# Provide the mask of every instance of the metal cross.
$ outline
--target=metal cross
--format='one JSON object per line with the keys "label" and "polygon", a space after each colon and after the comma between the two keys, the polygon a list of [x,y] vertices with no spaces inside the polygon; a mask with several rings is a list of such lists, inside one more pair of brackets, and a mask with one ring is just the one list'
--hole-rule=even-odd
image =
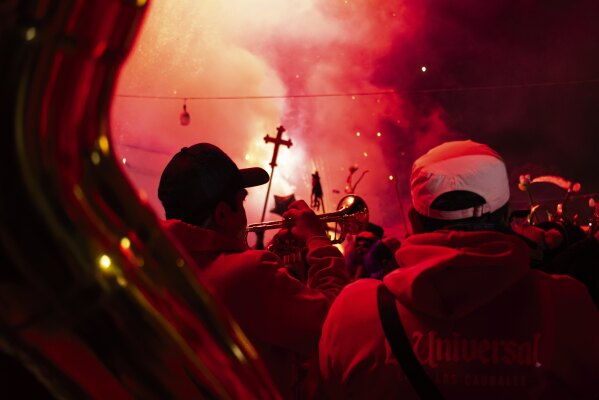
{"label": "metal cross", "polygon": [[264,221],[268,200],[272,182],[274,173],[274,170],[277,165],[277,159],[280,145],[284,145],[288,147],[288,148],[292,146],[291,140],[283,140],[282,136],[286,129],[282,126],[278,126],[277,129],[277,136],[274,138],[267,134],[264,138],[265,143],[274,143],[274,147],[273,156],[270,164],[272,168],[268,187],[264,206],[262,214],[261,221],[262,222]]}
{"label": "metal cross", "polygon": [[[282,135],[286,130],[282,125],[277,128],[277,136],[274,138],[268,135],[267,134],[264,138],[265,143],[274,143],[275,147],[274,148],[273,157],[270,164],[273,168],[277,166],[276,162],[277,160],[279,148],[280,145],[286,145],[289,149],[292,145],[291,139],[287,140],[282,139]],[[272,181],[272,174],[271,179]]]}

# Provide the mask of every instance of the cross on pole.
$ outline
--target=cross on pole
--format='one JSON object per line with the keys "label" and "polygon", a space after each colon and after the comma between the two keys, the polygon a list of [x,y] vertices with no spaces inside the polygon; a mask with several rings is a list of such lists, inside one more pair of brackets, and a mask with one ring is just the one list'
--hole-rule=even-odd
{"label": "cross on pole", "polygon": [[271,172],[264,206],[261,219],[262,223],[264,220],[272,182],[277,159],[280,145],[284,145],[288,147],[288,148],[292,146],[291,140],[285,140],[281,137],[286,130],[282,125],[277,128],[277,136],[274,138],[267,134],[264,138],[265,143],[274,143],[274,147],[273,156],[270,164],[272,168]]}

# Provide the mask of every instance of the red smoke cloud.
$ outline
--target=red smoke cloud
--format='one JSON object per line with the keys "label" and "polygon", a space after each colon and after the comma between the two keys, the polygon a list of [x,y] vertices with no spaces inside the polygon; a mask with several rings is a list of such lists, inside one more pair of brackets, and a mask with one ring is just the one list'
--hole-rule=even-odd
{"label": "red smoke cloud", "polygon": [[[490,144],[504,156],[513,177],[528,172],[559,174],[583,184],[583,190],[599,191],[599,182],[582,160],[591,160],[599,143],[596,84],[461,91],[464,87],[589,79],[599,67],[596,46],[599,30],[594,21],[599,3],[589,0],[573,3],[558,1],[507,2],[496,0],[481,2],[351,0],[322,1],[234,0],[223,2],[198,2],[190,0],[154,1],[135,49],[121,75],[117,93],[181,97],[175,100],[116,97],[112,108],[113,136],[118,152],[127,159],[127,172],[136,185],[147,192],[159,215],[163,213],[155,194],[160,173],[170,156],[184,146],[203,141],[212,142],[223,148],[241,166],[259,165],[270,171],[271,147],[261,139],[282,124],[295,145],[290,149],[282,148],[271,194],[285,195],[295,192],[297,198],[309,199],[312,172],[320,171],[327,211],[333,210],[344,189],[351,164],[360,166],[356,176],[369,170],[355,191],[369,203],[373,221],[400,238],[404,232],[394,184],[405,201],[409,200],[407,179],[412,161],[431,147],[445,140],[469,138]],[[295,96],[309,94],[346,94],[337,96],[223,100],[187,100],[192,124],[183,128],[177,121],[185,97]],[[251,189],[247,205],[249,222],[259,221],[267,188]],[[402,94],[355,95],[351,93],[394,91]],[[423,93],[421,89],[458,88],[454,91]],[[514,189],[515,198],[526,199]]]}
{"label": "red smoke cloud", "polygon": [[[326,210],[332,211],[343,194],[350,165],[359,165],[354,182],[365,171],[369,171],[356,188],[356,192],[365,198],[371,209],[371,220],[389,229],[401,222],[394,187],[396,175],[400,173],[400,184],[405,184],[406,170],[399,170],[387,158],[400,158],[412,153],[387,154],[384,148],[395,142],[408,144],[410,139],[385,121],[398,125],[411,125],[400,97],[392,94],[364,95],[354,94],[387,91],[391,88],[370,83],[375,67],[399,35],[407,35],[415,22],[405,6],[386,2],[356,1],[319,2],[313,1],[284,2],[263,0],[200,4],[194,0],[153,2],[135,49],[122,73],[117,91],[121,95],[138,95],[182,97],[261,96],[339,94],[334,96],[273,99],[187,100],[187,107],[191,115],[191,125],[183,127],[177,123],[184,100],[116,97],[113,108],[113,136],[120,154],[127,159],[127,170],[134,183],[146,192],[160,214],[161,208],[156,196],[157,183],[162,169],[171,155],[181,147],[202,141],[212,142],[222,147],[240,166],[259,165],[268,169],[273,145],[266,145],[261,138],[266,134],[274,135],[276,126],[283,124],[294,144],[290,149],[282,148],[274,177],[272,194],[285,195],[295,192],[297,198],[309,199],[312,173],[318,169],[322,181]],[[247,208],[249,221],[258,221],[264,199],[265,188],[251,190]],[[428,143],[436,129],[445,130],[440,119],[433,115],[430,125],[422,133]]]}

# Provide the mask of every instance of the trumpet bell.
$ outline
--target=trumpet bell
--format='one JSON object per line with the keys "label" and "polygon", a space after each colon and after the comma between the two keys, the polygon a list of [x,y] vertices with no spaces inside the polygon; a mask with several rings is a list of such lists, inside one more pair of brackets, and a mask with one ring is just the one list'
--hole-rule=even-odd
{"label": "trumpet bell", "polygon": [[331,239],[335,243],[343,243],[347,234],[357,234],[365,229],[369,219],[369,213],[367,205],[361,197],[354,195],[347,195],[340,200],[337,207],[337,211],[330,214],[323,214],[321,220],[326,223],[334,221],[337,225],[334,230],[335,236]]}

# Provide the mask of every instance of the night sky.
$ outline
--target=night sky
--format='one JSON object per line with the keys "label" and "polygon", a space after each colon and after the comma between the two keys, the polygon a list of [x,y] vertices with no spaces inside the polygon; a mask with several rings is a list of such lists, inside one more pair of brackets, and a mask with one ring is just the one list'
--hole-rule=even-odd
{"label": "night sky", "polygon": [[[599,178],[593,165],[599,149],[599,81],[567,85],[533,86],[537,83],[595,80],[599,77],[599,28],[596,22],[599,12],[599,1],[470,1],[450,2],[428,1],[424,18],[428,21],[409,42],[397,39],[388,55],[381,60],[373,79],[379,84],[388,85],[407,92],[431,88],[480,88],[512,85],[516,87],[444,92],[431,94],[407,93],[416,114],[426,116],[439,107],[450,130],[461,136],[466,136],[488,143],[505,157],[514,181],[521,173],[561,175],[568,179],[581,182],[585,193],[599,191]],[[402,55],[416,55],[430,65],[426,74],[419,74],[411,58]],[[399,134],[418,138],[419,131],[406,132],[398,129]]]}
{"label": "night sky", "polygon": [[[271,145],[264,144],[262,137],[283,123],[295,146],[282,150],[271,193],[308,199],[311,173],[318,170],[322,178],[327,211],[332,211],[344,192],[349,166],[359,165],[355,179],[368,169],[356,191],[370,205],[373,221],[384,226],[391,235],[403,236],[402,220],[396,193],[407,203],[410,163],[431,147],[447,140],[468,138],[489,144],[504,156],[512,179],[513,201],[517,207],[525,206],[526,196],[516,188],[519,174],[553,174],[582,183],[582,193],[599,192],[599,178],[594,165],[599,148],[599,1],[517,1],[443,0],[395,1],[236,0],[227,3],[165,0],[153,2],[137,44],[121,75],[112,111],[113,136],[119,156],[127,159],[125,169],[134,184],[147,193],[158,214],[162,212],[155,193],[160,173],[170,156],[181,147],[205,140],[221,146],[241,166],[262,166],[270,172]],[[264,202],[265,188],[251,190],[247,208],[250,222],[257,222]],[[565,192],[540,184],[533,193],[536,199],[559,199]],[[193,122],[184,128],[177,121],[185,97]],[[581,199],[572,205],[584,221],[591,208]],[[241,98],[250,96],[292,96],[266,99]]]}

